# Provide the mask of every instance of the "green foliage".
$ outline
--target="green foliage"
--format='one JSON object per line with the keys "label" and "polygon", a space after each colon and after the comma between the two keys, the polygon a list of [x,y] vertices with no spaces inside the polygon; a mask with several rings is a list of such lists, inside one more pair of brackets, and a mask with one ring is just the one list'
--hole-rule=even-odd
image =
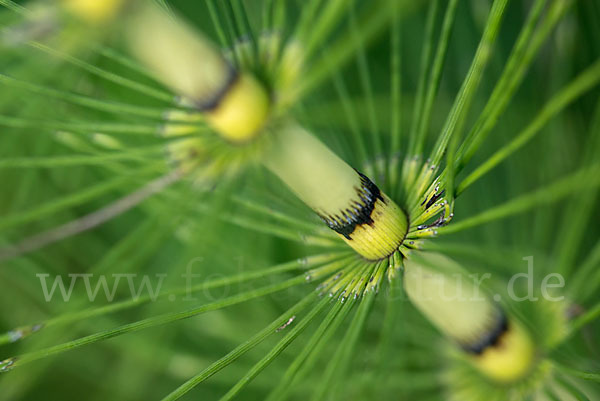
{"label": "green foliage", "polygon": [[[547,274],[562,273],[566,285],[552,295],[566,297],[561,303],[501,302],[532,331],[539,347],[538,363],[526,379],[506,386],[486,380],[408,301],[402,289],[400,255],[371,264],[359,258],[259,163],[267,141],[246,148],[233,146],[217,138],[192,105],[166,89],[130,54],[121,37],[130,9],[110,25],[91,28],[66,15],[59,5],[0,1],[0,361],[0,400],[59,398],[63,400],[149,399],[340,400],[344,399],[469,400],[493,399],[592,400],[600,396],[598,340],[600,309],[600,262],[598,193],[600,161],[600,9],[594,1],[537,0],[532,2],[485,1],[189,0],[155,1],[173,16],[180,15],[232,56],[232,65],[254,72],[276,95],[285,73],[286,50],[298,45],[301,68],[264,135],[292,117],[316,135],[351,166],[366,173],[413,218],[402,252],[406,257],[417,248],[441,252],[459,261],[469,273],[492,273],[485,290],[507,300],[507,284],[515,273],[528,271],[524,257],[534,256],[536,290]],[[166,148],[189,138],[204,138],[205,154],[192,154],[193,175]],[[44,298],[43,276],[50,287],[59,275],[69,289],[71,274],[79,274],[68,303],[57,288],[51,301]],[[130,274],[137,289],[146,274],[152,286],[162,283],[157,299],[146,292],[132,298],[126,275]],[[110,301],[96,280],[105,276],[110,290],[117,276],[123,276]],[[82,274],[88,274],[98,296],[90,301]],[[441,194],[434,213],[422,204]]]}

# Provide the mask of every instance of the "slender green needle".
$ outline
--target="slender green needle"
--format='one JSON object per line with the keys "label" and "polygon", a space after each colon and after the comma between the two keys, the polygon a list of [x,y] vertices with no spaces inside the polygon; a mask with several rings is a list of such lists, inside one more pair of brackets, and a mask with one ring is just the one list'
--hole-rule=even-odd
{"label": "slender green needle", "polygon": [[579,401],[590,401],[588,397],[584,393],[568,380],[560,375],[554,375],[555,379],[558,384],[566,391]]}
{"label": "slender green needle", "polygon": [[597,382],[600,382],[600,373],[594,372],[587,372],[576,369],[554,362],[553,365],[557,368],[564,373],[568,375],[586,380]]}
{"label": "slender green needle", "polygon": [[324,0],[308,0],[305,5],[303,5],[301,13],[300,18],[296,26],[292,35],[293,38],[307,38],[314,25],[314,21],[319,8],[322,4]]}
{"label": "slender green needle", "polygon": [[[113,178],[70,195],[63,196],[57,199],[44,204],[30,210],[25,211],[6,216],[0,222],[0,229],[5,230],[12,227],[38,220],[48,215],[57,213],[63,210],[89,201],[116,189],[131,184],[132,179],[130,175],[124,175]],[[137,172],[141,174],[143,170]]]}
{"label": "slender green needle", "polygon": [[335,27],[344,13],[346,8],[350,6],[352,2],[343,0],[331,0],[326,2],[319,15],[317,20],[310,21],[310,29],[304,29],[298,33],[307,36],[299,36],[297,39],[304,44],[305,52],[307,58],[310,58],[317,48],[326,42],[327,37]]}
{"label": "slender green needle", "polygon": [[553,390],[549,388],[545,388],[544,390],[544,394],[548,397],[550,401],[562,401],[556,394]]}
{"label": "slender green needle", "polygon": [[147,161],[147,156],[152,155],[159,155],[164,151],[164,147],[162,146],[151,146],[146,148],[131,150],[127,152],[118,152],[104,153],[93,155],[71,155],[59,156],[37,157],[25,157],[0,159],[0,169],[48,168],[55,168],[88,165],[103,165],[115,161],[125,161],[129,160],[136,161]]}
{"label": "slender green needle", "polygon": [[[359,43],[351,40],[353,34],[351,29],[340,36],[328,49],[325,55],[317,61],[315,61],[314,65],[306,71],[306,75],[296,90],[295,97],[300,98],[320,85],[324,79],[328,78],[332,71],[339,70],[343,64],[347,62],[356,53],[356,48]],[[390,9],[393,4],[386,1],[375,1],[366,13],[357,18],[359,32],[362,39],[361,43],[366,46],[372,39],[386,27],[393,14]],[[401,6],[407,8],[416,6],[417,2],[402,3]],[[344,3],[350,3],[347,1],[341,1]]]}
{"label": "slender green needle", "polygon": [[[390,68],[390,72],[391,100],[390,104],[391,120],[390,124],[391,140],[390,150],[388,156],[390,159],[398,154],[400,150],[400,146],[402,119],[402,99],[401,95],[402,87],[402,70],[401,47],[402,45],[400,15],[400,8],[397,4],[393,9],[394,16],[391,28],[390,55],[391,53]],[[395,183],[396,179],[391,181]]]}
{"label": "slender green needle", "polygon": [[386,306],[384,318],[379,341],[376,353],[380,373],[382,381],[384,379],[391,363],[389,357],[397,331],[397,327],[399,303],[397,297],[400,290],[400,279],[397,278],[388,283],[388,291],[385,295],[386,299]]}
{"label": "slender green needle", "polygon": [[274,0],[266,0],[262,2],[261,23],[261,32],[267,32],[271,30],[273,21],[272,22],[273,4]]}
{"label": "slender green needle", "polygon": [[365,323],[376,295],[376,292],[370,292],[362,299],[357,311],[340,345],[332,359],[330,360],[317,388],[311,400],[316,401],[324,399],[327,395],[335,391],[339,381],[348,368],[351,356],[355,349],[357,341]]}
{"label": "slender green needle", "polygon": [[[103,331],[62,344],[10,358],[12,362],[9,368],[16,368],[46,357],[52,356],[87,345],[122,335],[177,321],[244,302],[276,292],[305,282],[305,277],[302,275],[291,279],[225,298],[221,300],[203,305],[183,311],[163,314],[125,325],[116,328]],[[283,316],[268,327],[278,327],[289,318],[290,314],[296,312],[315,298],[317,294],[313,292],[284,315],[287,317],[282,323]],[[209,377],[217,370],[211,367]]]}
{"label": "slender green needle", "polygon": [[343,109],[343,112],[347,120],[354,143],[354,149],[357,155],[357,165],[364,166],[367,164],[368,158],[366,139],[364,135],[361,135],[361,131],[352,105],[349,99],[349,95],[343,78],[339,73],[334,73],[332,77],[335,89],[337,93]]}
{"label": "slender green needle", "polygon": [[[458,0],[451,0],[446,9],[441,32],[429,78],[422,106],[422,111],[417,108],[421,107],[418,103],[415,112],[420,114],[413,117],[419,119],[413,121],[413,126],[418,123],[418,128],[415,134],[410,135],[415,138],[413,144],[409,149],[410,155],[418,156],[422,154],[427,133],[428,133],[430,120],[434,101],[438,91],[442,73],[445,62],[451,34],[455,19]],[[430,36],[427,40],[433,40]],[[433,33],[428,31],[428,35]],[[428,59],[429,55],[425,54]],[[427,46],[431,45],[428,42]]]}
{"label": "slender green needle", "polygon": [[597,303],[582,315],[575,319],[571,325],[571,329],[565,339],[569,337],[578,331],[583,327],[599,318],[600,318],[600,303]]}
{"label": "slender green needle", "polygon": [[[92,229],[133,208],[149,197],[162,190],[179,179],[180,175],[176,170],[151,181],[141,188],[93,212],[61,225],[26,238],[20,241],[16,245],[6,248],[0,248],[0,261],[10,259],[42,248],[48,245]],[[56,200],[31,211],[15,215],[9,222],[14,225],[30,221],[36,218],[65,208],[73,204],[81,203],[113,188],[109,186],[105,187],[100,186],[73,195],[73,196]]]}
{"label": "slender green needle", "polygon": [[457,96],[436,143],[431,159],[433,165],[438,165],[443,155],[452,136],[461,134],[464,121],[468,112],[475,93],[478,88],[485,69],[491,56],[493,47],[497,37],[507,4],[508,0],[496,0],[493,4],[486,24],[485,29],[473,60],[466,77]]}
{"label": "slender green needle", "polygon": [[341,309],[345,306],[345,313],[340,314],[345,316],[352,306],[352,303],[335,302],[327,315],[313,334],[307,343],[289,366],[283,377],[272,391],[266,400],[267,401],[283,400],[292,388],[292,383],[297,376],[297,374],[311,352],[317,352],[316,347],[325,342],[323,338],[327,333],[336,330],[333,326],[336,319],[340,323],[343,319],[336,318]]}
{"label": "slender green needle", "polygon": [[[312,222],[296,218],[287,213],[265,206],[264,204],[249,200],[250,199],[239,197],[233,197],[233,200],[237,203],[244,206],[250,210],[255,211],[261,214],[275,219],[283,223],[286,223],[305,230],[313,231],[318,231],[323,228],[323,225],[316,221]],[[2,161],[0,161],[0,168],[2,165]]]}
{"label": "slender green needle", "polygon": [[459,151],[460,158],[458,168],[459,172],[464,166],[471,159],[498,121],[500,116],[506,108],[517,90],[534,58],[556,25],[568,11],[571,1],[555,1],[539,28],[534,32],[535,27],[539,20],[547,0],[537,0],[533,7],[512,51],[500,78],[483,110],[466,138]]}
{"label": "slender green needle", "polygon": [[[4,116],[0,115],[0,124],[8,127],[15,128],[34,129],[38,131],[42,129],[53,130],[61,130],[83,132],[91,132],[114,133],[132,135],[158,135],[162,133],[165,128],[159,124],[140,124],[92,122],[85,121],[83,122],[68,122],[45,120],[35,120],[23,118]],[[199,132],[206,128],[199,126],[197,131]]]}
{"label": "slender green needle", "polygon": [[167,0],[154,0],[157,4],[163,8],[166,12],[172,13],[172,11],[171,7],[168,3]]}
{"label": "slender green needle", "polygon": [[115,83],[122,86],[136,91],[140,93],[168,103],[173,103],[175,97],[167,92],[166,92],[129,79],[95,66],[69,54],[60,51],[47,46],[41,43],[35,42],[28,43],[34,48],[72,64],[85,70],[99,77]]}
{"label": "slender green needle", "polygon": [[258,62],[259,56],[259,52],[258,41],[256,36],[252,30],[244,4],[241,0],[229,0],[233,7],[235,17],[237,21],[238,25],[247,37],[247,40],[249,40],[253,52],[253,56],[254,62]]}
{"label": "slender green needle", "polygon": [[[311,310],[303,319],[290,330],[284,338],[280,340],[278,344],[251,368],[246,375],[231,388],[221,399],[221,401],[231,400],[236,395],[255,377],[263,370],[294,340],[298,337],[307,326],[331,301],[328,297],[325,297],[315,306]],[[289,319],[285,324],[290,323]]]}
{"label": "slender green needle", "polygon": [[27,15],[29,12],[26,8],[10,0],[0,0],[0,5],[4,6],[9,9],[19,14],[23,15]]}
{"label": "slender green needle", "polygon": [[600,287],[600,241],[597,241],[595,245],[586,258],[577,268],[573,273],[569,281],[568,290],[572,297],[580,302],[584,302],[597,292]]}
{"label": "slender green needle", "polygon": [[266,338],[276,332],[277,329],[287,322],[292,316],[301,311],[313,302],[317,297],[317,293],[313,291],[299,302],[290,308],[262,330],[230,352],[224,357],[215,362],[197,375],[190,379],[175,390],[162,399],[165,401],[171,401],[176,400],[207,379],[239,358],[242,355],[260,343]]}
{"label": "slender green needle", "polygon": [[[162,291],[155,297],[146,295],[123,301],[114,302],[103,306],[60,315],[50,319],[14,329],[0,336],[0,345],[20,340],[45,328],[64,325],[128,309],[161,299],[166,299],[183,295],[187,297],[200,291],[244,283],[252,280],[264,278],[296,270],[307,270],[334,263],[347,254],[341,253],[330,253],[328,254],[318,254],[280,264],[266,268],[206,281],[200,284],[179,287]],[[114,256],[110,260],[118,259],[118,256]]]}
{"label": "slender green needle", "polygon": [[95,46],[95,51],[99,54],[126,67],[135,72],[144,76],[152,78],[155,75],[145,67],[135,60],[126,55],[121,53],[114,49],[105,46],[100,44]]}
{"label": "slender green needle", "polygon": [[248,216],[243,216],[238,214],[224,213],[219,218],[229,223],[251,230],[299,242],[310,245],[329,247],[341,246],[343,243],[336,236],[329,234],[329,230],[323,233],[314,234],[309,231],[301,231],[288,227],[272,223],[268,223],[263,220],[255,219]]}
{"label": "slender green needle", "polygon": [[[586,234],[586,229],[588,225],[593,219],[593,213],[597,203],[599,191],[597,189],[585,191],[577,197],[572,198],[565,214],[556,239],[555,253],[557,261],[556,264],[556,271],[567,277],[571,276],[576,264],[580,251],[580,247]],[[591,165],[600,159],[600,102],[598,102],[594,119],[590,131],[591,135],[584,145],[583,160],[582,165]]]}
{"label": "slender green needle", "polygon": [[552,98],[537,115],[532,122],[511,141],[506,145],[497,151],[463,180],[459,185],[456,191],[456,196],[460,195],[463,191],[509,156],[528,142],[545,126],[547,122],[580,96],[597,85],[600,80],[600,61],[597,61],[589,67],[567,86],[556,94]]}
{"label": "slender green needle", "polygon": [[[226,31],[232,48],[235,48],[236,43],[241,39],[235,19],[230,5],[229,0],[223,1],[217,1],[217,4],[220,10],[225,21]],[[234,51],[233,55],[235,63],[240,67],[244,60],[240,59],[240,54]]]}
{"label": "slender green needle", "polygon": [[212,22],[218,37],[220,43],[223,48],[231,47],[232,43],[231,39],[226,34],[217,11],[214,2],[216,0],[207,0],[206,3],[209,13]]}
{"label": "slender green needle", "polygon": [[227,0],[219,3],[222,7],[227,23],[230,34],[234,40],[234,42],[241,40],[241,35],[240,28],[235,17],[235,14],[230,0]]}
{"label": "slender green needle", "polygon": [[379,170],[377,162],[378,158],[383,158],[383,146],[373,95],[373,90],[370,72],[364,45],[362,37],[358,29],[356,18],[356,14],[354,2],[350,9],[350,23],[352,31],[352,35],[351,40],[356,42],[356,53],[358,68],[360,83],[366,99],[367,105],[367,113],[369,121],[370,131],[369,135],[372,139],[373,143],[373,148],[375,153],[372,158],[374,160],[375,172],[375,177],[382,175],[386,172]]}
{"label": "slender green needle", "polygon": [[164,109],[133,105],[120,102],[115,102],[96,99],[91,97],[54,89],[46,86],[39,85],[29,82],[15,79],[0,73],[0,82],[10,86],[24,89],[43,96],[48,96],[75,104],[91,108],[98,110],[121,114],[127,114],[158,119],[164,118]]}
{"label": "slender green needle", "polygon": [[587,190],[600,186],[600,166],[594,166],[593,168],[583,169],[547,186],[530,193],[520,196],[505,203],[491,208],[477,215],[456,223],[436,229],[439,234],[446,234],[460,231],[486,223],[497,220],[526,211],[539,206],[555,202],[565,197],[576,194],[579,191]]}

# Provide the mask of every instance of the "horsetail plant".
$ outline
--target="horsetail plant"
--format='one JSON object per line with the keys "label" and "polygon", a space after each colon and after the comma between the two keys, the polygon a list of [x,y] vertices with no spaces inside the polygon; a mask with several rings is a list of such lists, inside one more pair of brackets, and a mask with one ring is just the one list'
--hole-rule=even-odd
{"label": "horsetail plant", "polygon": [[[193,394],[205,399],[291,399],[574,400],[598,397],[594,329],[598,315],[598,247],[593,224],[600,178],[600,107],[596,87],[600,79],[594,5],[560,0],[534,0],[518,32],[514,23],[524,8],[504,0],[488,2],[329,1],[310,0],[305,3],[266,0],[255,4],[239,0],[191,2],[66,0],[51,5],[0,0],[2,24],[0,122],[3,131],[0,170],[3,191],[0,248],[3,311],[0,344],[8,357],[0,363],[0,394],[8,399],[32,398],[51,388],[65,399],[76,396],[46,383],[48,366],[56,367],[61,377],[103,377],[81,384],[88,394],[99,399],[160,398],[174,400]],[[525,304],[513,292],[524,252],[535,253],[540,292],[529,283]],[[565,288],[547,292],[548,278],[562,277]],[[531,73],[540,74],[551,84],[542,92]],[[60,275],[84,270],[65,288]],[[135,272],[145,273],[139,292],[134,291]],[[118,286],[119,279],[127,280],[132,296]],[[153,273],[159,281],[154,294],[148,277]],[[93,302],[104,288],[108,303]],[[11,136],[36,132],[32,141]],[[436,238],[458,233],[457,242]],[[561,126],[548,123],[562,112]],[[57,277],[48,292],[48,272]],[[177,16],[181,10],[191,17],[189,23]],[[115,278],[112,294],[105,277]],[[389,61],[389,80],[381,75]],[[64,302],[51,299],[59,290]],[[101,276],[94,290],[89,280]],[[471,273],[486,273],[473,282]],[[267,264],[259,270],[245,264]],[[40,302],[40,283],[46,299]]]}

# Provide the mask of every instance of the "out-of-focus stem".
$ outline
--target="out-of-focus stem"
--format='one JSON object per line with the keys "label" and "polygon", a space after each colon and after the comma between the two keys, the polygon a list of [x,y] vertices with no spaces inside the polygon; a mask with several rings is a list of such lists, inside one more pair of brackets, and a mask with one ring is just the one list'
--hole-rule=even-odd
{"label": "out-of-focus stem", "polygon": [[126,29],[126,35],[133,53],[153,72],[155,77],[179,95],[191,100],[205,115],[206,119],[216,132],[227,140],[237,144],[247,142],[257,136],[267,119],[270,107],[270,98],[264,86],[252,75],[235,69],[208,39],[153,5],[149,4],[136,9]]}
{"label": "out-of-focus stem", "polygon": [[460,265],[443,255],[434,253],[422,253],[405,260],[404,285],[407,295],[415,306],[443,333],[459,344],[467,354],[472,363],[490,378],[499,382],[510,382],[520,379],[531,369],[535,356],[535,348],[528,332],[513,318],[506,315],[500,306],[493,303],[471,280],[464,277]]}

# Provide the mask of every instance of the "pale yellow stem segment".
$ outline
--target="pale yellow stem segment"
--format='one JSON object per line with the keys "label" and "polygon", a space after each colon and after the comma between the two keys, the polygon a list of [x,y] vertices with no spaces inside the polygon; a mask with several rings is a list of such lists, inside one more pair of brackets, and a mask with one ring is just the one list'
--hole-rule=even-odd
{"label": "pale yellow stem segment", "polygon": [[[531,369],[535,356],[535,347],[529,335],[515,319],[504,316],[502,310],[485,295],[464,272],[458,263],[440,254],[434,253],[418,253],[417,257],[406,259],[404,265],[404,288],[412,303],[442,332],[465,348],[472,348],[483,341],[486,345],[477,353],[469,353],[468,357],[475,366],[492,379],[501,382],[508,382],[520,379]],[[485,343],[491,336],[492,340],[490,344]],[[505,319],[505,327],[499,325]]]}
{"label": "pale yellow stem segment", "polygon": [[267,91],[252,75],[235,71],[219,51],[208,39],[185,24],[149,3],[138,10],[127,26],[126,35],[133,53],[139,59],[151,70],[156,78],[176,93],[195,102],[204,113],[207,121],[221,136],[233,143],[242,143],[253,139],[265,124],[269,113],[270,101]]}
{"label": "pale yellow stem segment", "polygon": [[512,382],[518,380],[531,370],[535,357],[535,347],[529,334],[515,319],[511,319],[507,332],[499,339],[497,346],[489,347],[480,355],[470,357],[474,365],[491,378],[499,382]]}
{"label": "pale yellow stem segment", "polygon": [[62,0],[61,2],[63,6],[68,12],[85,21],[90,23],[97,24],[103,23],[111,20],[116,16],[125,0]]}
{"label": "pale yellow stem segment", "polygon": [[340,234],[344,241],[366,259],[375,260],[389,256],[400,246],[406,234],[408,223],[405,213],[388,197],[366,178],[352,168],[312,135],[301,127],[291,124],[274,133],[272,140],[272,146],[264,158],[264,164],[285,183],[289,186],[294,193],[326,221],[328,225]]}
{"label": "pale yellow stem segment", "polygon": [[270,104],[270,100],[268,95],[261,84],[249,74],[243,74],[238,77],[231,87],[225,94],[215,109],[206,113],[206,120],[229,141],[239,144],[247,142],[251,140],[258,134],[268,117]]}

